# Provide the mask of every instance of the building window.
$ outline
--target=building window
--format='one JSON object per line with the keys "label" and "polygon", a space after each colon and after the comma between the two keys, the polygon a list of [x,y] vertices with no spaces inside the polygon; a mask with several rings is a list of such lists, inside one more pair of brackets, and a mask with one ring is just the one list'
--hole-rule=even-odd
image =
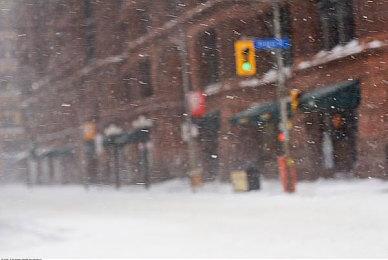
{"label": "building window", "polygon": [[20,111],[9,109],[5,109],[7,110],[2,111],[1,117],[0,122],[1,120],[1,127],[14,127],[21,126],[22,122],[22,119]]}
{"label": "building window", "polygon": [[150,20],[148,10],[149,9],[145,6],[141,6],[137,8],[136,9],[137,27],[138,28],[139,36],[147,33],[149,29]]}
{"label": "building window", "polygon": [[323,48],[326,50],[330,50],[335,46],[339,44],[344,44],[355,38],[354,24],[353,11],[352,0],[318,0],[317,5],[320,19]]}
{"label": "building window", "polygon": [[[282,37],[287,38],[291,41],[292,37],[292,32],[290,15],[289,6],[287,5],[283,5],[280,10],[281,26],[281,33]],[[284,60],[284,65],[288,67],[292,66],[293,62],[293,57],[292,48],[287,48],[289,49],[283,49],[282,52],[282,56]]]}
{"label": "building window", "polygon": [[152,95],[152,91],[151,72],[151,65],[149,59],[142,61],[139,64],[139,76],[140,92],[142,97],[148,97]]}
{"label": "building window", "polygon": [[182,69],[180,57],[180,53],[178,47],[172,46],[164,49],[162,54],[159,60],[159,64],[163,64],[163,66],[159,72],[159,76],[158,77],[159,81],[158,83],[164,91],[170,91],[171,93],[168,97],[180,99],[183,98],[182,83],[182,72],[181,74]]}
{"label": "building window", "polygon": [[120,8],[126,8],[126,7],[129,2],[128,0],[120,0],[119,3]]}
{"label": "building window", "polygon": [[127,103],[132,100],[132,93],[133,83],[133,79],[132,77],[128,75],[128,76],[124,78],[121,85],[120,86],[119,94],[120,96],[120,103],[123,104]]}
{"label": "building window", "polygon": [[94,22],[92,12],[91,1],[89,0],[84,0],[85,9],[86,25],[86,32],[87,52],[87,56],[89,61],[90,61],[94,60],[95,56],[94,36],[95,32],[94,27]]}
{"label": "building window", "polygon": [[170,19],[174,19],[176,18],[178,14],[178,10],[179,6],[178,5],[180,1],[178,0],[168,0],[167,5],[168,3],[168,11]]}
{"label": "building window", "polygon": [[204,84],[205,86],[219,82],[220,75],[219,70],[219,55],[217,47],[217,37],[216,33],[214,29],[211,29],[206,31],[200,36],[199,40],[200,44],[201,62],[201,67],[203,74]]}

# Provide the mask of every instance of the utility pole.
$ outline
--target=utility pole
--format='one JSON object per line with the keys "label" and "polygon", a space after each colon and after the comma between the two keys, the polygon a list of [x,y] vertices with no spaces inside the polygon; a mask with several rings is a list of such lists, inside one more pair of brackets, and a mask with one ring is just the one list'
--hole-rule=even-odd
{"label": "utility pole", "polygon": [[178,27],[179,27],[179,43],[180,61],[182,68],[181,70],[182,74],[182,80],[184,96],[185,118],[185,122],[187,126],[188,130],[187,143],[188,148],[189,166],[189,176],[191,183],[192,190],[194,191],[195,189],[194,185],[191,179],[194,171],[197,167],[197,159],[195,138],[192,134],[193,123],[190,112],[189,100],[190,88],[190,84],[188,64],[188,57],[187,59],[188,51],[186,39],[186,35],[184,30],[184,26],[181,22]]}
{"label": "utility pole", "polygon": [[121,185],[119,167],[119,153],[118,149],[119,149],[117,145],[114,145],[113,147],[113,151],[114,167],[115,181],[116,189],[119,189]]}
{"label": "utility pole", "polygon": [[[284,136],[284,140],[282,143],[282,156],[284,156],[286,160],[286,172],[287,184],[288,192],[293,192],[292,183],[291,171],[290,166],[291,162],[289,141],[290,141],[290,137],[288,127],[288,123],[287,102],[286,98],[288,95],[285,85],[286,83],[286,77],[284,67],[284,61],[282,55],[281,49],[275,49],[276,60],[278,73],[277,72],[278,80],[277,93],[278,99],[280,103],[280,109],[281,119],[279,127],[281,132]],[[280,14],[280,10],[278,0],[272,0],[273,15],[274,31],[274,35],[277,40],[281,41],[282,37],[281,33]]]}

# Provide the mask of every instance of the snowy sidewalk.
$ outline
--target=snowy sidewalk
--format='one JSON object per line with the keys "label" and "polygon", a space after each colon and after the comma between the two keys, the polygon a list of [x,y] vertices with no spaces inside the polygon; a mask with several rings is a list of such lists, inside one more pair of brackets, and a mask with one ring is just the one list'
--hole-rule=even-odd
{"label": "snowy sidewalk", "polygon": [[23,186],[7,185],[0,186],[0,257],[38,257],[42,258],[77,257],[224,257],[388,257],[388,183],[380,180],[321,180],[311,183],[300,183],[296,195],[283,194],[279,183],[275,181],[265,181],[260,192],[234,193],[228,184],[208,184],[198,193],[193,194],[185,181],[175,180],[152,186],[148,192],[142,187],[124,187],[118,191],[111,187],[92,187],[87,191],[78,186],[60,186],[27,188]]}

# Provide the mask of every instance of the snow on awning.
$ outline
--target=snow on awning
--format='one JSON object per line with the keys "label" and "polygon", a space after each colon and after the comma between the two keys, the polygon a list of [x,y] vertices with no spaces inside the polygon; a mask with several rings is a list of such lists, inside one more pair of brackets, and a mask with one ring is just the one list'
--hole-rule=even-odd
{"label": "snow on awning", "polygon": [[43,157],[49,157],[49,156],[53,157],[62,155],[69,154],[73,153],[74,149],[74,146],[70,145],[66,145],[68,146],[58,147],[45,148],[37,149],[35,153],[36,155],[37,156],[42,158]]}
{"label": "snow on awning", "polygon": [[28,159],[29,152],[27,151],[23,151],[13,154],[2,154],[2,159],[8,161],[5,163],[15,164],[23,161]]}

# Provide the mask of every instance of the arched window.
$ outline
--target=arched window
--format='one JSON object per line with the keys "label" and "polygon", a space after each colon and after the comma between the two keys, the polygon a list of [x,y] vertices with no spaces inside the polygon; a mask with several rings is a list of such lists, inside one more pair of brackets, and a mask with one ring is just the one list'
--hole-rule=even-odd
{"label": "arched window", "polygon": [[151,24],[150,19],[148,7],[144,4],[144,5],[139,6],[135,9],[136,19],[137,17],[137,21],[138,37],[147,33],[151,27],[150,24]]}
{"label": "arched window", "polygon": [[209,29],[202,33],[199,38],[200,47],[201,65],[203,76],[205,86],[219,82],[220,73],[219,72],[219,55],[217,47],[217,37],[215,29]]}
{"label": "arched window", "polygon": [[328,50],[339,44],[344,44],[352,40],[355,36],[353,10],[352,0],[318,0],[317,5],[320,19],[322,40],[324,49]]}
{"label": "arched window", "polygon": [[152,95],[153,93],[152,89],[151,74],[151,64],[149,59],[145,59],[147,60],[142,60],[139,64],[139,76],[140,92],[142,97],[148,97]]}
{"label": "arched window", "polygon": [[120,96],[120,103],[125,104],[129,102],[134,99],[132,95],[133,95],[133,89],[135,80],[131,75],[127,74],[122,80],[121,84],[119,84],[119,89],[118,93]]}

